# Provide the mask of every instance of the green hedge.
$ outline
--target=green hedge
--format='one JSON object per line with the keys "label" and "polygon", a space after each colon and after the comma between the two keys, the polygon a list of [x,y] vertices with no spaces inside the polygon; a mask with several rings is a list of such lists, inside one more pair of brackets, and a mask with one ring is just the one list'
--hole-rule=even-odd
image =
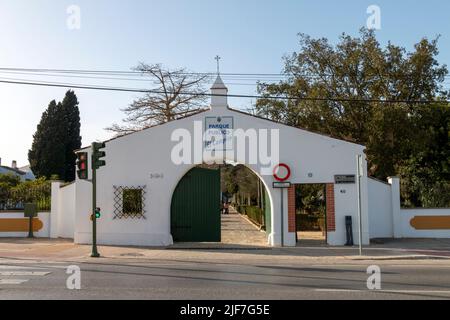
{"label": "green hedge", "polygon": [[296,218],[297,224],[297,230],[300,231],[323,231],[325,228],[325,217],[323,216],[315,215],[311,215],[297,214]]}
{"label": "green hedge", "polygon": [[264,211],[260,208],[255,206],[251,206],[243,205],[242,206],[238,206],[237,205],[236,210],[240,213],[247,216],[250,220],[257,224],[261,226],[264,224]]}

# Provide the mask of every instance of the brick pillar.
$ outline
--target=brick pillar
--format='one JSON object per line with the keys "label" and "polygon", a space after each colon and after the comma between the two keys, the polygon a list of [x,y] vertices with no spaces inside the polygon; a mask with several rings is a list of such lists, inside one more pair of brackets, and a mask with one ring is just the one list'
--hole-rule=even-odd
{"label": "brick pillar", "polygon": [[327,230],[328,232],[332,232],[336,230],[335,223],[335,201],[334,188],[334,184],[327,184],[326,187],[326,204],[327,224]]}
{"label": "brick pillar", "polygon": [[296,214],[295,193],[295,185],[292,185],[288,190],[288,231],[291,232],[296,232]]}

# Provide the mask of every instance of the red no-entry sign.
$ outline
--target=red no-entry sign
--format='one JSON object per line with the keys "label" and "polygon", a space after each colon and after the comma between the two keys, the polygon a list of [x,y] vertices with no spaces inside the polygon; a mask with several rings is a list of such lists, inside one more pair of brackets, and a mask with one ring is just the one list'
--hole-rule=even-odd
{"label": "red no-entry sign", "polygon": [[280,163],[274,167],[273,176],[275,179],[276,180],[280,182],[284,182],[288,180],[289,179],[291,175],[291,171],[290,167],[286,164],[284,163]]}

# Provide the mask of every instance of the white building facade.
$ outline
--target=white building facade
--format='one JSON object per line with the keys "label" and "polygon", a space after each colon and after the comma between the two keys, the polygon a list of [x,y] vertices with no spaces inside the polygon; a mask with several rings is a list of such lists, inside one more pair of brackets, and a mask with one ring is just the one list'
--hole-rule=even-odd
{"label": "white building facade", "polygon": [[[267,234],[267,243],[273,246],[296,246],[295,207],[295,187],[284,190],[272,187],[275,180],[271,173],[276,163],[268,161],[264,155],[271,155],[279,163],[286,163],[292,171],[288,181],[293,184],[326,184],[327,194],[327,242],[331,245],[344,245],[346,241],[345,216],[352,216],[354,241],[358,245],[358,198],[360,202],[362,222],[362,244],[369,244],[369,228],[368,183],[363,146],[273,122],[229,108],[226,88],[219,76],[212,88],[211,108],[188,117],[114,139],[106,142],[106,166],[97,170],[97,206],[101,208],[102,216],[97,222],[98,244],[152,246],[167,246],[173,244],[173,237],[171,233],[171,207],[173,195],[179,183],[190,170],[205,161],[215,160],[221,162],[245,165],[260,177],[270,199],[270,218],[271,230]],[[57,213],[52,216],[53,236],[58,237],[57,225],[68,237],[72,232],[75,243],[86,244],[92,241],[92,223],[90,219],[92,211],[91,182],[77,179],[74,184],[62,189],[54,185],[54,192],[60,196],[53,197],[52,207]],[[220,152],[199,156],[198,151],[205,151],[204,135],[210,123],[227,123],[228,133],[240,132],[246,142],[235,140]],[[142,216],[123,216],[124,190],[141,189],[139,194],[142,198]],[[336,184],[336,175],[357,176],[357,155],[363,155],[363,174],[360,179],[359,196],[356,183]],[[90,157],[90,147],[78,152],[88,152]],[[190,151],[180,149],[184,146],[189,146]]]}

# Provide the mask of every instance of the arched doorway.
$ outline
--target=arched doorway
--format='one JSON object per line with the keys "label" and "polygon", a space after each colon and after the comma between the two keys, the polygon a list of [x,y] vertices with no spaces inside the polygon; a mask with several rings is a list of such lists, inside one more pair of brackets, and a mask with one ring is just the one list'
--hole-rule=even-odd
{"label": "arched doorway", "polygon": [[[171,204],[171,232],[174,242],[221,242],[225,244],[254,245],[267,245],[272,223],[271,199],[265,185],[256,173],[247,167],[233,163],[232,165],[215,165],[211,166],[203,165],[189,170],[180,180],[173,194]],[[238,168],[237,172],[242,177],[244,171],[250,177],[236,180],[236,192],[231,192],[227,186],[230,182],[224,178],[230,167]],[[225,203],[230,205],[229,215],[225,215],[223,209]],[[248,186],[253,183],[252,189]]]}
{"label": "arched doorway", "polygon": [[181,179],[174,192],[171,205],[171,231],[174,242],[221,242],[220,211],[220,203],[221,199],[220,188],[220,173],[219,169],[213,169],[196,167],[192,169]]}

